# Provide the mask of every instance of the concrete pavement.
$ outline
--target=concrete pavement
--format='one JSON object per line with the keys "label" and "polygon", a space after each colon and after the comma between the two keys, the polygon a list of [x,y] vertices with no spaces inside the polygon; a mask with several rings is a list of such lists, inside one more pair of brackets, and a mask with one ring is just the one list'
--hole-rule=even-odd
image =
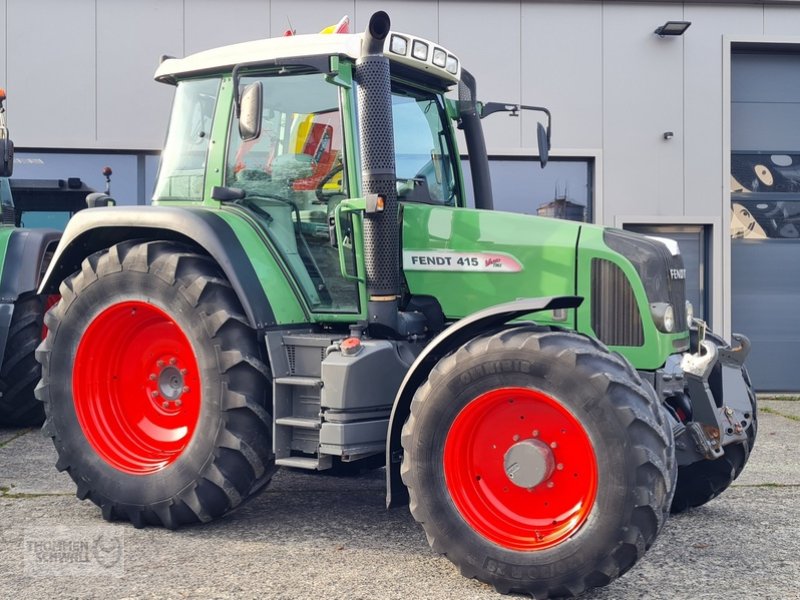
{"label": "concrete pavement", "polygon": [[[383,470],[345,479],[281,470],[264,493],[221,521],[171,532],[152,528],[137,531],[128,524],[103,522],[95,505],[75,499],[72,480],[54,470],[55,452],[50,441],[34,430],[0,430],[0,598],[156,598],[385,599],[499,599],[490,586],[463,578],[446,558],[432,554],[422,531],[405,509],[385,510]],[[800,400],[762,400],[757,446],[741,478],[724,494],[703,507],[671,519],[654,546],[637,566],[610,586],[583,597],[594,599],[800,599]],[[52,540],[93,539],[90,545],[72,544],[79,551],[102,544],[109,568],[36,562],[39,550],[64,550]]]}

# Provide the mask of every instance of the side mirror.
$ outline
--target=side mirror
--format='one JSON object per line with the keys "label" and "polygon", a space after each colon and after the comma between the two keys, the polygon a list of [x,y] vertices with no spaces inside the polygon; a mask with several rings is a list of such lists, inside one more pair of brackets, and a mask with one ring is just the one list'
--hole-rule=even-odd
{"label": "side mirror", "polygon": [[537,136],[539,155],[539,159],[541,167],[544,168],[547,163],[549,158],[550,142],[548,138],[547,131],[545,127],[541,123],[537,123]]}
{"label": "side mirror", "polygon": [[11,177],[13,173],[14,161],[14,146],[12,141],[9,138],[5,137],[0,139],[0,177]]}
{"label": "side mirror", "polygon": [[261,133],[263,104],[262,105],[263,87],[261,81],[257,81],[246,86],[241,94],[239,114],[239,134],[242,141],[247,141],[254,140],[260,137]]}

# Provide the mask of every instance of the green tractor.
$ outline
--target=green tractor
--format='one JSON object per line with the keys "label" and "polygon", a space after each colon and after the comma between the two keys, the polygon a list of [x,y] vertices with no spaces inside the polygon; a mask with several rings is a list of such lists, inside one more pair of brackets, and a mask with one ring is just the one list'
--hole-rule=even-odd
{"label": "green tractor", "polygon": [[37,290],[58,242],[60,232],[52,230],[22,229],[16,227],[18,215],[13,200],[10,178],[13,173],[14,147],[7,128],[4,104],[6,93],[0,88],[0,207],[2,211],[0,227],[0,358],[0,427],[39,426],[44,420],[43,405],[35,398],[34,389],[40,378],[40,367],[35,358],[35,351],[43,337],[43,320],[49,298],[38,295]]}
{"label": "green tractor", "polygon": [[[71,474],[79,498],[94,501],[105,519],[171,528],[221,517],[265,486],[278,466],[339,473],[386,465],[388,506],[408,504],[435,551],[445,555],[466,575],[492,584],[499,592],[524,592],[540,598],[575,594],[608,583],[632,567],[653,543],[670,513],[701,505],[722,492],[743,469],[756,435],[756,405],[743,363],[750,344],[739,335],[733,348],[693,320],[684,297],[685,271],[676,244],[597,226],[494,211],[481,118],[494,111],[537,108],[477,102],[475,81],[451,52],[432,42],[390,30],[388,15],[378,11],[363,34],[300,35],[246,43],[161,62],[155,78],[177,88],[152,207],[83,210],[69,222],[39,292],[62,298],[46,315],[47,336],[37,352],[43,377],[36,391],[48,414],[44,427],[58,451],[57,468]],[[468,209],[454,128],[466,134],[477,209]],[[549,112],[539,128],[540,155],[546,158],[550,135]]]}

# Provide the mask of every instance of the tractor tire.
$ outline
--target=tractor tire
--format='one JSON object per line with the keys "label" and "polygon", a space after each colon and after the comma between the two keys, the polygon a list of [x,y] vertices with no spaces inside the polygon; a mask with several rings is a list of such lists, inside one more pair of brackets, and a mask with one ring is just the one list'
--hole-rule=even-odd
{"label": "tractor tire", "polygon": [[[747,431],[747,439],[740,443],[726,446],[724,455],[714,460],[703,460],[679,467],[675,494],[670,512],[677,514],[704,505],[724,492],[742,472],[754,447],[757,433],[757,400],[746,368],[742,366],[742,374],[747,386],[753,417],[751,426]],[[709,376],[709,386],[718,406],[722,407],[722,368],[717,364]],[[707,332],[706,337],[721,347],[728,346],[722,338],[711,332]],[[691,347],[696,347],[696,329],[692,328]]]}
{"label": "tractor tire", "polygon": [[612,354],[597,341],[574,333],[521,326],[476,338],[440,360],[412,400],[411,413],[402,430],[403,459],[401,473],[409,492],[411,513],[423,527],[433,551],[446,555],[464,575],[491,584],[499,593],[525,593],[538,599],[576,596],[589,589],[605,585],[631,568],[654,542],[668,516],[676,477],[673,432],[652,388],[641,379],[625,360]]}
{"label": "tractor tire", "polygon": [[35,294],[26,294],[19,297],[15,303],[0,371],[0,426],[23,427],[40,426],[44,420],[44,410],[41,403],[37,401],[34,391],[40,377],[41,369],[35,358],[35,351],[41,341],[46,298]]}
{"label": "tractor tire", "polygon": [[44,430],[52,438],[58,454],[57,469],[66,470],[77,485],[77,496],[99,505],[106,520],[129,520],[136,528],[154,524],[172,529],[185,524],[211,521],[236,507],[268,483],[274,471],[269,394],[270,373],[261,358],[257,334],[248,324],[237,296],[217,265],[209,258],[175,242],[130,242],[120,243],[86,258],[80,270],[60,284],[61,300],[45,316],[48,333],[36,356],[42,364],[42,380],[36,391],[47,412]]}

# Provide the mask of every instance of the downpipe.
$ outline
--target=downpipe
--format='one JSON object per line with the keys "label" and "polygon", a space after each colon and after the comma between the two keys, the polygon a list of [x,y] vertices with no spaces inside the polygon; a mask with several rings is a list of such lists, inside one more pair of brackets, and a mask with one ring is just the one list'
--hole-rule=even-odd
{"label": "downpipe", "polygon": [[375,337],[396,337],[399,328],[400,264],[400,218],[397,198],[389,59],[383,53],[384,41],[390,30],[390,20],[385,12],[379,11],[372,15],[364,35],[360,59],[356,61],[354,76],[357,86],[362,191],[366,198],[368,207],[364,219],[364,241],[366,288],[368,297],[367,314],[370,332]]}

